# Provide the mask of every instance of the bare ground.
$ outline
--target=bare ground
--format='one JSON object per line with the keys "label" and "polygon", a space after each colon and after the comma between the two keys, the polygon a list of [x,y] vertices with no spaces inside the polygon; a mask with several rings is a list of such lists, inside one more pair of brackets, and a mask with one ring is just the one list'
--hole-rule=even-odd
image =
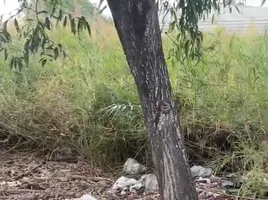
{"label": "bare ground", "polygon": [[[50,157],[41,155],[36,153],[22,152],[11,152],[3,149],[0,154],[0,200],[12,200],[10,199],[19,200],[43,200],[47,199],[51,200],[72,199],[81,197],[84,194],[90,194],[99,200],[110,200],[123,199],[121,197],[111,195],[108,191],[112,186],[115,179],[99,170],[97,170],[82,158],[74,156],[59,156],[59,155]],[[144,196],[124,198],[125,199],[156,199],[154,194],[146,197]]]}
{"label": "bare ground", "polygon": [[[139,195],[119,196],[113,195],[108,192],[115,180],[115,178],[108,174],[106,174],[90,165],[86,160],[80,157],[67,155],[59,155],[50,157],[42,155],[36,153],[22,152],[2,150],[0,153],[0,200],[46,200],[63,199],[67,200],[78,198],[85,194],[90,194],[99,200],[135,199],[143,200],[148,199],[148,200],[159,199],[159,194],[154,194],[138,196]],[[229,196],[220,188],[216,180],[215,182],[203,183],[197,183],[197,190],[199,194],[199,199],[202,200],[207,199],[211,200],[240,199],[233,196]]]}
{"label": "bare ground", "polygon": [[0,199],[15,199],[19,200],[42,199],[68,199],[80,197],[85,193],[90,193],[98,195],[102,193],[112,184],[112,179],[100,177],[101,172],[93,169],[84,159],[75,157],[63,159],[48,159],[47,157],[34,154],[14,152],[2,151],[0,157]]}

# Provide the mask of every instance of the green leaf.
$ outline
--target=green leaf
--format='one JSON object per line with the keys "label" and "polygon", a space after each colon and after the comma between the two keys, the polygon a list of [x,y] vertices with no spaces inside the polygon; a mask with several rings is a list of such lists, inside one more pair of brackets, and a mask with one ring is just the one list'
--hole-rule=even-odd
{"label": "green leaf", "polygon": [[37,12],[38,16],[40,14],[48,14],[48,11],[44,10]]}
{"label": "green leaf", "polygon": [[69,14],[69,18],[71,27],[71,31],[75,36],[76,32],[76,30],[75,19],[71,16],[73,15]]}
{"label": "green leaf", "polygon": [[7,19],[3,24],[3,30],[6,31],[7,31],[7,25],[9,21]]}
{"label": "green leaf", "polygon": [[2,32],[1,31],[0,33],[3,33],[1,35],[1,37],[3,41],[3,42],[8,43],[12,41],[11,38],[11,37],[7,29],[8,20],[6,20],[3,24]]}
{"label": "green leaf", "polygon": [[107,7],[106,4],[99,12],[101,15],[102,13]]}
{"label": "green leaf", "polygon": [[83,26],[81,18],[78,18],[77,29],[78,29],[78,33],[80,33],[83,28]]}
{"label": "green leaf", "polygon": [[45,20],[45,27],[49,30],[51,30],[51,25],[50,27],[51,23],[48,17],[46,17]]}
{"label": "green leaf", "polygon": [[[54,18],[58,19],[57,20],[57,25],[59,22],[60,21],[61,21],[63,17],[63,12],[60,8],[59,12],[59,16]],[[64,23],[66,24],[64,25],[65,27],[67,22],[67,18],[65,18],[66,21]]]}
{"label": "green leaf", "polygon": [[82,18],[78,18],[78,26],[77,24],[78,33],[81,33],[83,29],[86,29],[89,35],[90,38],[91,34],[91,31],[90,26],[86,20],[84,16],[80,17]]}
{"label": "green leaf", "polygon": [[53,44],[50,45],[45,49],[49,50],[53,50]]}
{"label": "green leaf", "polygon": [[56,8],[57,7],[53,6],[52,11],[50,17],[53,17],[55,12]]}
{"label": "green leaf", "polygon": [[55,47],[54,50],[54,59],[56,60],[59,56],[59,51],[58,47]]}
{"label": "green leaf", "polygon": [[105,0],[100,0],[99,3],[98,8],[100,9],[101,6],[104,1]]}
{"label": "green leaf", "polygon": [[89,35],[90,38],[91,36],[91,29],[88,23],[89,22],[84,21],[86,22],[84,22]]}
{"label": "green leaf", "polygon": [[32,22],[36,20],[34,19],[29,18],[25,19],[27,22]]}
{"label": "green leaf", "polygon": [[66,52],[64,50],[63,52],[63,57],[66,58],[67,56]]}
{"label": "green leaf", "polygon": [[64,27],[66,27],[67,23],[67,16],[65,16],[63,24]]}
{"label": "green leaf", "polygon": [[190,40],[186,41],[185,45],[185,49],[186,57],[188,57],[190,45]]}
{"label": "green leaf", "polygon": [[47,38],[45,36],[42,41],[42,42],[41,46],[43,50],[45,49],[45,45],[47,42]]}
{"label": "green leaf", "polygon": [[20,31],[19,25],[17,19],[15,17],[14,22],[14,24],[17,32],[19,33]]}
{"label": "green leaf", "polygon": [[58,44],[58,46],[61,53],[63,50],[62,44]]}
{"label": "green leaf", "polygon": [[60,8],[59,13],[59,15],[58,20],[62,20],[63,14],[63,12]]}
{"label": "green leaf", "polygon": [[213,13],[212,18],[212,24],[214,24],[215,20],[215,15]]}
{"label": "green leaf", "polygon": [[5,30],[3,30],[2,33],[3,37],[4,35],[4,40],[6,43],[10,43],[12,41],[11,38],[10,34]]}
{"label": "green leaf", "polygon": [[235,7],[238,13],[240,13],[240,12],[239,8],[235,5]]}
{"label": "green leaf", "polygon": [[6,61],[8,57],[8,53],[6,47],[4,50],[4,61]]}
{"label": "green leaf", "polygon": [[29,44],[30,40],[29,40],[25,43],[24,50],[24,60],[27,67],[29,63]]}
{"label": "green leaf", "polygon": [[19,69],[20,71],[23,67],[23,63],[21,58],[19,58],[17,62]]}
{"label": "green leaf", "polygon": [[41,62],[42,67],[47,63],[47,59],[46,58],[42,58],[39,62]]}
{"label": "green leaf", "polygon": [[9,64],[11,68],[11,70],[14,66],[15,62],[14,60],[15,60],[13,56],[10,61],[10,64]]}
{"label": "green leaf", "polygon": [[172,21],[174,22],[170,23],[169,30],[171,32],[175,29],[176,21]]}

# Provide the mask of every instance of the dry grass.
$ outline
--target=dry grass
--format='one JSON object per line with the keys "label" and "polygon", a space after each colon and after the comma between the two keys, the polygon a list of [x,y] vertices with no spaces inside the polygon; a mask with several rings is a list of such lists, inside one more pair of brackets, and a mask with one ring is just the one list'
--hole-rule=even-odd
{"label": "dry grass", "polygon": [[[67,30],[60,28],[51,34],[56,41],[62,43],[68,54],[68,59],[49,62],[47,66],[41,67],[38,61],[38,56],[31,59],[29,68],[25,68],[22,72],[10,70],[9,65],[0,58],[1,71],[0,84],[0,116],[1,140],[6,140],[7,144],[19,147],[46,149],[52,150],[59,147],[69,146],[84,155],[100,166],[118,166],[128,157],[136,157],[141,161],[150,162],[150,155],[147,150],[147,137],[139,102],[134,82],[128,68],[116,31],[111,23],[98,19],[96,24],[92,25],[92,39],[85,35],[79,38],[75,37]],[[234,36],[222,31],[216,31],[214,35],[205,34],[203,56],[198,64],[193,61],[177,62],[172,62],[172,58],[167,60],[174,93],[182,108],[181,116],[182,126],[186,134],[186,142],[191,159],[201,163],[209,162],[215,170],[231,170],[249,172],[249,183],[255,182],[257,175],[265,172],[268,158],[267,148],[261,148],[260,141],[266,141],[267,119],[267,87],[268,41],[266,36],[257,37],[252,30],[246,36]],[[252,186],[248,185],[244,187],[244,194],[255,193],[264,194]],[[170,41],[164,40],[166,55],[171,46]],[[19,47],[20,43],[15,41],[15,45]]]}

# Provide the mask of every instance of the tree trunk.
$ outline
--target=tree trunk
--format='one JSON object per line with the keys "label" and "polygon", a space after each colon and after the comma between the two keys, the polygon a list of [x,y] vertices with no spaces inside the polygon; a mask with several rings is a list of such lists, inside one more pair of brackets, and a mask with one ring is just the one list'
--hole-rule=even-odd
{"label": "tree trunk", "polygon": [[108,4],[111,10],[115,25],[117,31],[130,68],[135,80],[139,94],[145,120],[148,129],[152,151],[153,160],[156,171],[158,181],[160,188],[160,193],[163,200],[197,200],[197,194],[192,182],[183,141],[183,137],[180,131],[180,125],[178,117],[177,108],[172,95],[172,91],[162,46],[161,35],[159,24],[157,3],[153,0],[108,0]]}

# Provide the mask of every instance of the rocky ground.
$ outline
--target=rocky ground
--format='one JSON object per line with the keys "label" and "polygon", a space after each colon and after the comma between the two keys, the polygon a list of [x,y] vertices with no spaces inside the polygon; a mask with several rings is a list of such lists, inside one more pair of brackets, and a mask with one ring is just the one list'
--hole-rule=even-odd
{"label": "rocky ground", "polygon": [[[13,152],[2,150],[0,157],[0,200],[5,199],[24,200],[65,199],[98,200],[137,199],[141,200],[159,199],[157,188],[157,183],[153,174],[145,174],[141,179],[129,178],[129,176],[117,177],[112,177],[95,169],[87,162],[82,158],[77,157],[57,156],[49,157],[32,153]],[[210,169],[208,169],[196,166],[195,172],[196,182],[196,186],[200,199],[216,200],[235,199],[240,199],[227,193],[225,188],[228,184],[232,185],[232,182],[225,182],[220,178],[212,177]],[[129,159],[124,166],[124,171],[133,175],[139,170],[144,173],[146,168],[138,163],[134,159]],[[200,176],[207,176],[210,178],[203,178]]]}

